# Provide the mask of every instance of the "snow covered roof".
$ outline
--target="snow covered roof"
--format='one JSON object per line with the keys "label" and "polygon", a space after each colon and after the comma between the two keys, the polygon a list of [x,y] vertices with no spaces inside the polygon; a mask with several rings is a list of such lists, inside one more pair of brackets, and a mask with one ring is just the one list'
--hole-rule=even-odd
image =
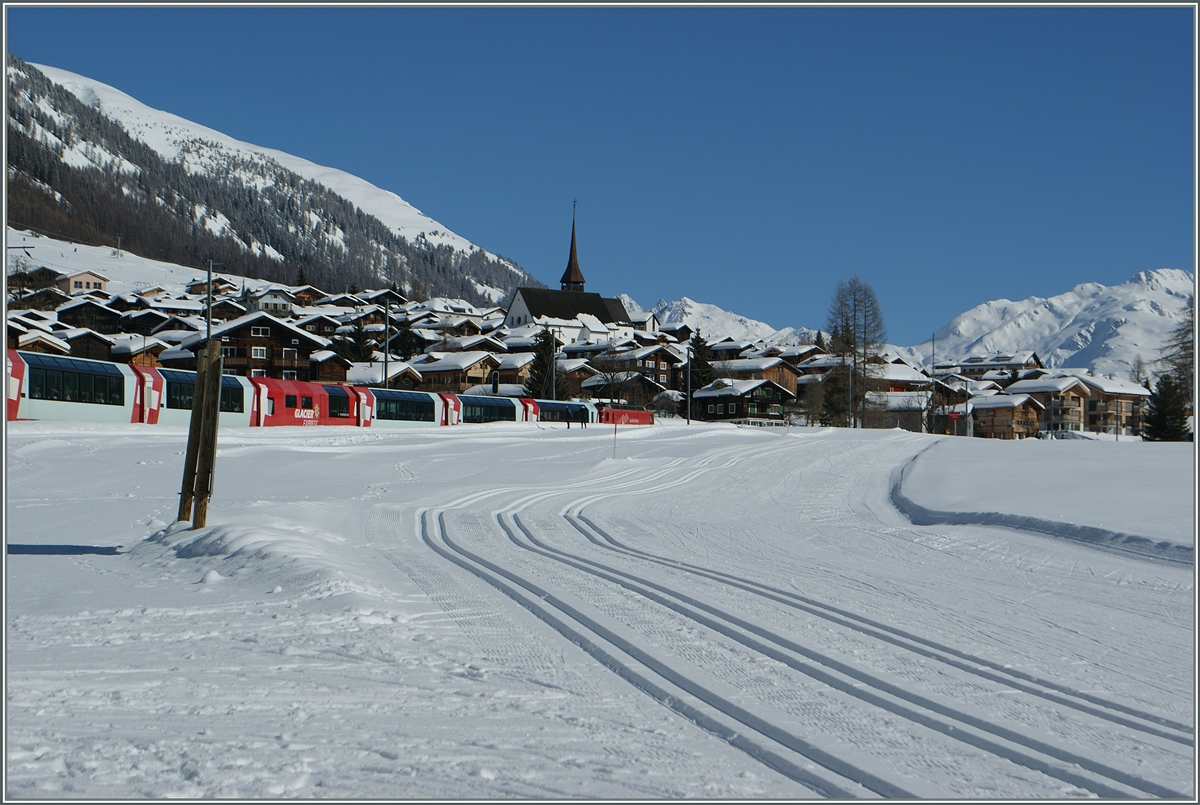
{"label": "snow covered roof", "polygon": [[461,393],[466,396],[494,396],[514,398],[526,397],[525,388],[523,384],[498,384],[498,394],[493,394],[491,383],[474,385]]}
{"label": "snow covered roof", "polygon": [[760,357],[758,358],[740,358],[729,360],[722,360],[716,361],[727,371],[734,374],[753,371],[763,371],[779,365],[787,365],[780,357]]}
{"label": "snow covered roof", "polygon": [[486,360],[496,361],[497,357],[488,352],[478,351],[469,351],[458,353],[449,353],[437,352],[426,355],[426,360],[419,362],[413,362],[422,373],[453,371],[464,371]]}
{"label": "snow covered roof", "polygon": [[65,354],[69,354],[71,349],[68,343],[46,331],[36,329],[28,332],[18,337],[18,349],[24,349],[33,344],[38,343],[46,344],[60,350]]}
{"label": "snow covered roof", "polygon": [[[228,321],[219,326],[215,326],[212,331],[212,335],[215,339],[236,329],[256,321],[265,320],[272,326],[278,326],[291,333],[324,347],[328,347],[332,342],[327,339],[297,327],[290,323],[279,319],[265,312],[260,311]],[[199,332],[183,342],[182,346],[190,348],[204,341],[206,337],[205,332]]]}
{"label": "snow covered roof", "polygon": [[720,378],[698,390],[693,392],[693,398],[724,397],[741,397],[764,385],[773,385],[787,396],[794,397],[794,393],[772,381],[763,379],[740,380],[729,378]]}
{"label": "snow covered roof", "polygon": [[1064,370],[1062,374],[1076,377],[1089,386],[1107,394],[1115,394],[1149,397],[1152,393],[1147,389],[1133,382],[1092,374],[1083,370]]}
{"label": "snow covered roof", "polygon": [[[374,362],[353,362],[347,372],[347,382],[354,385],[378,385],[383,383],[384,377],[384,364],[381,360]],[[387,367],[388,380],[406,374],[414,375],[418,381],[422,379],[420,372],[407,362],[397,360],[388,362]]]}
{"label": "snow covered roof", "polygon": [[973,398],[971,402],[974,410],[1017,408],[1029,401],[1039,408],[1044,410],[1044,405],[1034,398],[1026,394],[1009,394],[1005,393]]}
{"label": "snow covered roof", "polygon": [[1020,380],[1009,385],[1006,390],[1009,394],[1025,393],[1030,394],[1042,393],[1059,394],[1077,385],[1083,396],[1091,396],[1090,390],[1080,379],[1073,376],[1049,376],[1034,379]]}
{"label": "snow covered roof", "polygon": [[499,370],[509,371],[518,370],[535,361],[535,354],[530,352],[523,352],[521,353],[510,353],[499,356]]}
{"label": "snow covered roof", "polygon": [[122,333],[111,336],[113,344],[111,348],[113,355],[134,355],[160,347],[164,349],[170,348],[172,345],[155,337],[144,337],[139,334]]}

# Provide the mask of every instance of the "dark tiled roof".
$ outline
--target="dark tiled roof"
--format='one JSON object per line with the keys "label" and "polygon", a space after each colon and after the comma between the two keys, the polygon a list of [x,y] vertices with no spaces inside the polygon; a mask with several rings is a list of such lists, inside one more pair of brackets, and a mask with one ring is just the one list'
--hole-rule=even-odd
{"label": "dark tiled roof", "polygon": [[547,317],[563,319],[572,319],[581,314],[593,315],[603,323],[628,322],[628,315],[619,299],[605,299],[596,293],[552,290],[539,288],[522,287],[517,289],[529,310],[531,317]]}

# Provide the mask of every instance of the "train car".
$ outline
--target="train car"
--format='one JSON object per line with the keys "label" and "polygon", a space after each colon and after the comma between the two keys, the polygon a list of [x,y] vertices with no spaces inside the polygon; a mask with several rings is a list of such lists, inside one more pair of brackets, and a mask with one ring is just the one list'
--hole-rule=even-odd
{"label": "train car", "polygon": [[256,426],[361,426],[370,423],[369,403],[351,386],[265,378],[250,378],[255,391],[251,401],[250,422]]}
{"label": "train car", "polygon": [[[191,371],[161,368],[140,370],[152,381],[156,378],[161,378],[161,386],[158,390],[159,407],[157,413],[151,410],[143,420],[152,423],[189,425],[190,420],[196,373]],[[230,375],[222,375],[218,423],[219,427],[247,427],[251,425],[251,402],[255,391],[249,379]],[[155,389],[154,385],[148,385],[142,399],[153,401]]]}
{"label": "train car", "polygon": [[372,416],[366,424],[372,427],[392,428],[430,426],[440,426],[447,423],[447,409],[451,407],[445,396],[427,392],[407,391],[388,389],[355,387],[355,392],[369,395],[368,401],[373,410]]}
{"label": "train car", "polygon": [[109,422],[140,422],[134,410],[135,394],[140,387],[139,378],[128,365],[39,353],[8,350],[6,354],[6,369],[8,384],[7,419],[62,420]]}
{"label": "train car", "polygon": [[461,422],[475,424],[498,421],[521,422],[536,422],[538,418],[538,404],[534,399],[490,396],[456,395],[462,406]]}
{"label": "train car", "polygon": [[597,422],[597,409],[593,403],[584,401],[557,401],[537,400],[538,410],[538,421],[547,422],[592,423]]}

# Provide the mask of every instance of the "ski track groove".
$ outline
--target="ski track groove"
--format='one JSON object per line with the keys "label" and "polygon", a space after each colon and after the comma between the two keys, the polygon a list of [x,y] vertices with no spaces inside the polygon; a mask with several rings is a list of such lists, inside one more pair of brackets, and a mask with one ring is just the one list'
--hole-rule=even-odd
{"label": "ski track groove", "polygon": [[[1020,672],[822,602],[731,574],[668,558],[626,546],[582,513],[587,506],[618,495],[658,494],[710,472],[731,470],[747,458],[761,458],[795,449],[794,440],[764,448],[757,444],[717,450],[679,471],[680,459],[648,471],[629,470],[594,480],[536,490],[505,488],[479,492],[418,512],[418,530],[427,547],[504,592],[636,686],[776,770],[821,793],[844,797],[848,791],[800,766],[815,763],[880,796],[912,796],[898,786],[814,747],[780,724],[769,723],[706,688],[704,681],[674,672],[655,652],[665,652],[798,723],[832,723],[834,734],[855,736],[862,728],[853,711],[834,712],[828,700],[819,703],[779,675],[789,668],[882,710],[1038,772],[1107,797],[1128,797],[1128,792],[1079,773],[1078,768],[1138,791],[1164,797],[1185,796],[1154,782],[1038,741],[1029,735],[961,711],[861,671],[748,621],[721,607],[744,606],[746,592],[763,608],[771,602],[875,641],[1019,693],[1190,747],[1192,730],[1188,726]],[[558,532],[573,551],[560,550],[537,536],[519,513],[582,487],[590,492],[559,508],[559,521],[586,539],[587,548],[630,562],[653,563],[715,588],[724,603],[720,607],[578,553],[552,518],[536,521],[543,535]],[[598,636],[671,684],[807,759],[798,765],[744,736],[731,737],[729,728],[667,694],[641,671],[591,639]],[[814,521],[855,529],[878,519],[867,483],[848,483],[847,475],[861,477],[865,471],[843,466],[840,472],[819,473],[827,492],[850,489],[856,494],[847,506],[821,506]],[[1004,716],[1033,730],[1047,730],[1046,714],[982,686],[958,679],[929,689],[947,701],[1004,698]],[[519,551],[505,557],[503,568],[480,554],[494,547],[494,529],[474,511],[460,511],[451,516],[454,538],[447,529],[448,512],[514,493],[521,495],[490,513],[494,524]],[[640,636],[631,641],[614,633],[548,591],[566,589],[607,618]],[[929,684],[925,666],[918,660],[907,669],[891,670],[891,678]],[[1095,731],[1057,717],[1058,729],[1095,739]],[[728,639],[720,642],[706,637],[712,632]],[[563,622],[551,605],[575,623]],[[941,760],[955,775],[963,771]]]}

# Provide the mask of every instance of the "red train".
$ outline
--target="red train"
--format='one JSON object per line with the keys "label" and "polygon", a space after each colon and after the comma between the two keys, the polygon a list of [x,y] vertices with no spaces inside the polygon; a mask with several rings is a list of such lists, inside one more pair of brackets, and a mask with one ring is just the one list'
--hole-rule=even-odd
{"label": "red train", "polygon": [[[222,377],[219,424],[224,427],[303,426],[404,427],[441,426],[498,421],[523,422],[551,421],[596,422],[597,410],[593,404],[580,401],[540,401],[532,399],[435,393],[226,375]],[[151,424],[187,424],[190,420],[195,372],[104,362],[9,349],[6,355],[7,393],[7,420],[65,420],[127,422]]]}

